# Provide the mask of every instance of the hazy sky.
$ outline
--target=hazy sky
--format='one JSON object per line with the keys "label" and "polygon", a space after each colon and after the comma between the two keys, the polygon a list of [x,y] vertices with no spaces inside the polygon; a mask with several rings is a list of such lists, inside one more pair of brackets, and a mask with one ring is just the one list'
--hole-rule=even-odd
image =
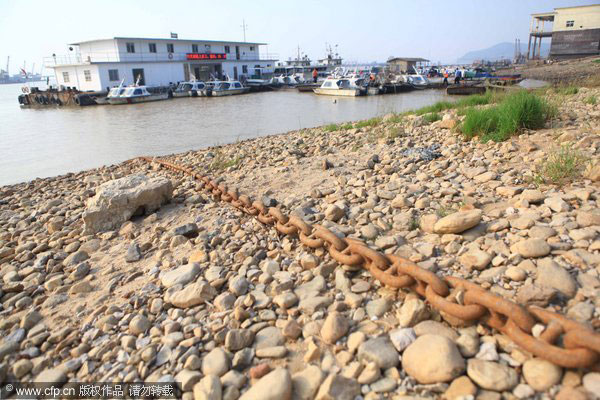
{"label": "hazy sky", "polygon": [[5,69],[6,57],[11,56],[11,72],[15,73],[25,60],[29,69],[34,61],[38,70],[44,56],[67,54],[68,43],[86,40],[119,36],[152,37],[169,37],[170,32],[177,32],[182,39],[243,40],[242,19],[247,23],[247,40],[269,43],[268,52],[278,54],[281,60],[295,55],[297,46],[313,59],[325,57],[325,43],[338,44],[339,52],[346,61],[384,61],[391,56],[415,56],[428,58],[432,61],[453,62],[467,51],[485,48],[501,42],[512,42],[519,37],[526,46],[531,13],[550,11],[555,7],[595,4],[599,1],[471,0],[450,1],[428,0],[345,0],[301,1],[279,0],[210,1],[156,0],[0,0],[0,66]]}

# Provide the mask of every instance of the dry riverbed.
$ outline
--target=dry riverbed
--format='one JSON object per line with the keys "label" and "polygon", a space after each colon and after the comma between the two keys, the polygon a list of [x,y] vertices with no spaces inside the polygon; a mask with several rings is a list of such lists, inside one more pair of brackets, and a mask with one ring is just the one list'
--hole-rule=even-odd
{"label": "dry riverbed", "polygon": [[[143,161],[137,161],[0,188],[0,239],[1,311],[0,378],[4,381],[112,381],[181,382],[185,399],[346,399],[363,398],[592,399],[600,393],[600,372],[564,369],[534,357],[485,325],[454,328],[415,294],[384,287],[366,272],[345,271],[323,251],[310,252],[295,239],[282,236],[227,204],[215,201],[192,180]],[[384,116],[383,121],[347,129],[307,129],[164,158],[212,175],[271,206],[275,205],[345,236],[360,238],[382,252],[399,254],[431,270],[468,279],[520,304],[538,304],[600,330],[600,109],[595,100],[600,90],[582,88],[576,94],[551,96],[559,111],[544,129],[524,133],[503,143],[466,141],[453,128],[461,118],[454,109],[443,112],[443,120],[430,123],[420,116]],[[167,178],[174,187],[172,202],[106,232],[88,232],[82,221],[86,205],[104,183],[135,174]],[[559,186],[550,184],[554,173],[548,167],[562,145],[564,160],[586,160]],[[458,223],[452,233],[441,233],[438,221],[452,214]],[[461,216],[480,209],[475,225],[460,227]]]}

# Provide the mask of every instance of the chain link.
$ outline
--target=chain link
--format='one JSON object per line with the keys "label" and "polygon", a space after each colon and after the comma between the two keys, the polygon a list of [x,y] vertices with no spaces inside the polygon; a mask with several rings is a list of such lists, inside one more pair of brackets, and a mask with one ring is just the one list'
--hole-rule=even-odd
{"label": "chain link", "polygon": [[[572,368],[590,367],[597,363],[600,357],[600,335],[587,326],[572,320],[563,315],[534,306],[524,307],[484,289],[476,284],[458,277],[441,276],[397,255],[387,255],[373,249],[360,240],[340,237],[322,225],[312,225],[297,216],[288,216],[278,208],[265,206],[261,201],[254,201],[247,195],[239,193],[237,189],[230,190],[224,183],[218,184],[211,178],[194,172],[188,168],[155,158],[141,157],[140,159],[189,176],[199,181],[199,187],[211,193],[218,199],[230,203],[239,210],[256,217],[261,223],[274,226],[279,233],[290,236],[297,236],[302,244],[311,249],[325,249],[333,259],[351,269],[363,268],[383,284],[395,288],[410,288],[426,299],[451,324],[461,326],[480,321],[508,336],[513,342],[532,354],[563,367]],[[544,324],[544,330],[537,339],[531,334],[534,324]]]}

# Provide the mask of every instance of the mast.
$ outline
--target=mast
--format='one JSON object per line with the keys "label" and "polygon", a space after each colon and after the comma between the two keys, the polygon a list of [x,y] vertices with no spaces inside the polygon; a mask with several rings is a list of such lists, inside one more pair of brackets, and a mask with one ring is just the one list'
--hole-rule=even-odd
{"label": "mast", "polygon": [[9,73],[9,64],[10,56],[7,56],[6,72],[8,75]]}

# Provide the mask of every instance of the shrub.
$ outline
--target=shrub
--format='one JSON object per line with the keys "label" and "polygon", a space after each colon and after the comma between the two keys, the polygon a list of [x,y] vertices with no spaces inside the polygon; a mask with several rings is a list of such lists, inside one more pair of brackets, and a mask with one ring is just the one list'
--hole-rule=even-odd
{"label": "shrub", "polygon": [[430,106],[427,106],[417,110],[415,112],[416,115],[422,115],[430,113],[440,112],[445,110],[450,109],[455,107],[455,104],[453,102],[445,101],[439,101]]}
{"label": "shrub", "polygon": [[555,109],[544,100],[537,95],[524,91],[519,91],[505,97],[498,105],[484,109],[476,109],[472,108],[467,110],[465,119],[462,125],[462,132],[468,139],[478,135],[483,142],[491,140],[498,142],[506,140],[512,135],[519,132],[524,129],[538,129],[543,127],[546,120],[552,117],[556,113]]}
{"label": "shrub", "polygon": [[375,117],[370,119],[357,122],[356,125],[357,128],[369,127],[373,127],[378,125],[381,121],[381,118],[379,118]]}
{"label": "shrub", "polygon": [[589,159],[583,153],[569,145],[564,145],[550,153],[541,165],[539,173],[536,177],[537,183],[551,183],[557,185],[561,185],[574,180],[581,176]]}
{"label": "shrub", "polygon": [[567,95],[573,95],[578,93],[578,88],[574,86],[568,86],[564,87],[561,87],[556,89],[556,91],[558,94]]}
{"label": "shrub", "polygon": [[339,125],[335,124],[329,124],[324,127],[324,130],[328,132],[332,132],[336,131],[340,129]]}
{"label": "shrub", "polygon": [[434,112],[423,115],[423,119],[428,123],[433,123],[433,122],[441,120],[442,118],[439,113],[435,112]]}
{"label": "shrub", "polygon": [[587,104],[596,105],[597,103],[597,97],[594,95],[592,95],[585,99],[585,103]]}

